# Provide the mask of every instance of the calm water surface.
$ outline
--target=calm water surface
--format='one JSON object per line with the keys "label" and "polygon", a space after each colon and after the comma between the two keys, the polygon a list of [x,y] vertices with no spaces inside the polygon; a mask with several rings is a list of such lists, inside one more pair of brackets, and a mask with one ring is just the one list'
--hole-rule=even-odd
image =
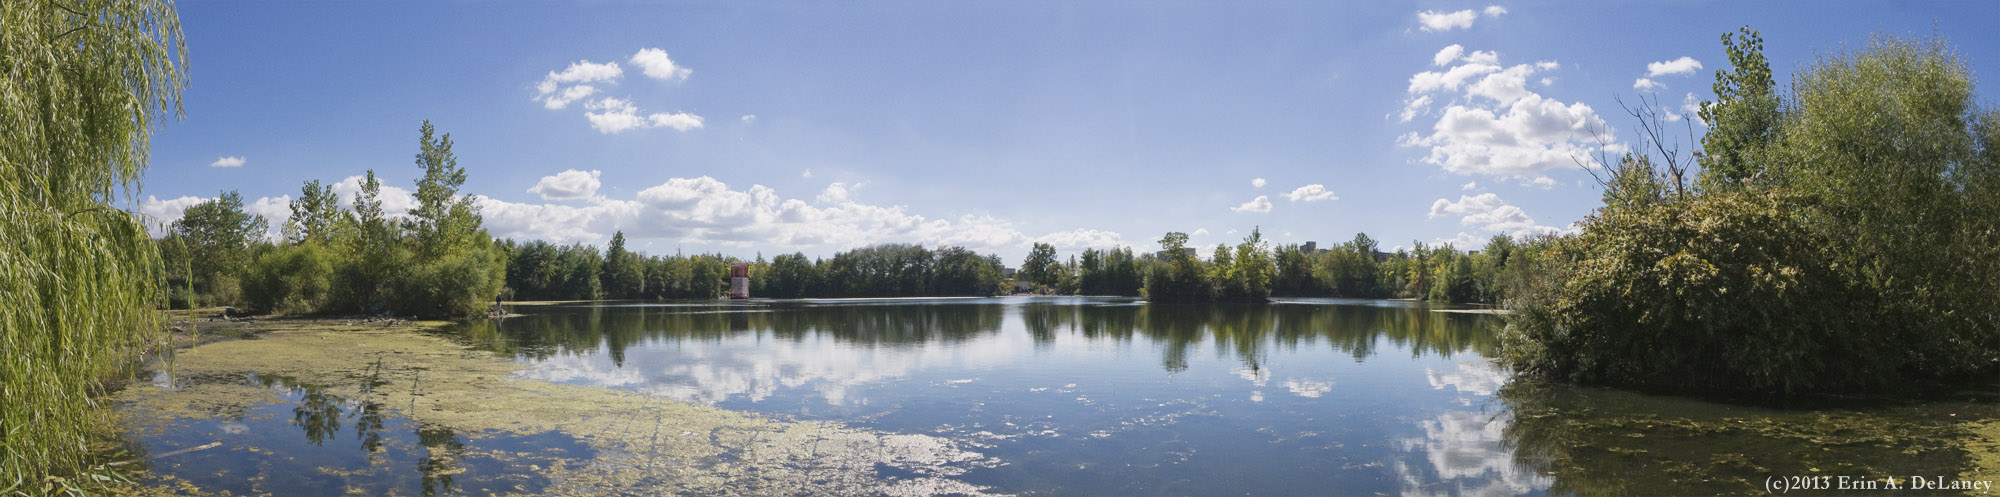
{"label": "calm water surface", "polygon": [[[1266,305],[1150,306],[1121,298],[1001,298],[968,300],[770,301],[516,307],[522,317],[468,324],[453,333],[526,365],[525,378],[628,390],[791,419],[834,420],[865,429],[946,436],[1005,462],[959,478],[1001,492],[1035,495],[1463,495],[1760,493],[1767,476],[1841,474],[1865,477],[1957,474],[1968,465],[1964,423],[2000,417],[1992,400],[1906,402],[1785,409],[1516,381],[1490,363],[1501,318],[1410,302],[1299,299]],[[416,470],[439,445],[475,455],[485,449],[569,451],[586,450],[563,440],[430,433],[410,426],[387,430]],[[510,479],[505,468],[472,468],[451,490],[476,494],[488,484],[533,489],[539,482]],[[293,413],[311,400],[309,391],[278,380],[249,378],[289,389],[299,402],[258,419],[299,426],[270,436],[314,435]],[[366,403],[320,401],[338,420],[358,419]],[[413,480],[405,487],[429,492],[438,482]],[[460,455],[453,464],[478,464],[478,458]]]}

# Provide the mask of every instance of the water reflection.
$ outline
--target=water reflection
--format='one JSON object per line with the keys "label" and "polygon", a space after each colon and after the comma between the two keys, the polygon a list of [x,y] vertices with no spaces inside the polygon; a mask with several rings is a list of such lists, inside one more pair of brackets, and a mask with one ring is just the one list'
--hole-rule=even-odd
{"label": "water reflection", "polygon": [[166,452],[172,448],[199,447],[213,442],[214,449],[188,452],[149,462],[151,474],[173,477],[209,491],[251,495],[439,495],[534,491],[551,483],[529,468],[565,458],[589,457],[592,451],[582,443],[561,434],[518,435],[499,433],[464,434],[450,428],[406,419],[375,399],[374,388],[381,386],[378,374],[363,375],[359,396],[349,397],[333,394],[334,387],[283,376],[253,374],[235,378],[185,378],[182,385],[223,382],[266,390],[277,395],[277,403],[223,403],[215,422],[189,422],[165,426],[136,440],[141,453]]}
{"label": "water reflection", "polygon": [[942,303],[890,305],[824,304],[808,302],[698,303],[651,306],[586,306],[542,308],[526,318],[468,323],[460,332],[491,351],[537,362],[567,356],[608,356],[613,368],[624,366],[628,347],[662,342],[723,341],[745,337],[800,343],[826,337],[848,346],[909,348],[932,344],[952,346],[989,340],[999,332],[1009,307],[1035,345],[1046,348],[1064,334],[1125,343],[1140,338],[1162,345],[1161,367],[1169,373],[1185,369],[1189,349],[1208,343],[1233,352],[1245,365],[1257,365],[1265,347],[1291,349],[1323,342],[1361,362],[1376,354],[1378,346],[1389,344],[1413,357],[1447,357],[1490,350],[1497,343],[1492,332],[1496,321],[1484,316],[1432,312],[1428,306],[1330,305],[1351,303],[1335,299],[1290,302],[1286,305],[1212,305],[1178,306],[1138,305],[1122,299],[1026,299],[1017,301],[991,300],[978,303]]}
{"label": "water reflection", "polygon": [[768,302],[527,308],[528,317],[468,325],[461,332],[477,346],[520,360],[528,378],[637,390],[678,399],[792,417],[827,419],[893,432],[934,434],[967,443],[1011,464],[965,474],[968,483],[1028,494],[1384,494],[1473,496],[1535,494],[1694,494],[1751,492],[1765,475],[1839,471],[1864,474],[1953,474],[1964,464],[1963,429],[1938,410],[1957,409],[1966,420],[1996,418],[1992,402],[1787,411],[1516,381],[1489,361],[1500,319],[1484,315],[1439,312],[1419,303],[1326,300],[1250,305],[1151,306],[1120,299],[1008,299],[912,303]]}

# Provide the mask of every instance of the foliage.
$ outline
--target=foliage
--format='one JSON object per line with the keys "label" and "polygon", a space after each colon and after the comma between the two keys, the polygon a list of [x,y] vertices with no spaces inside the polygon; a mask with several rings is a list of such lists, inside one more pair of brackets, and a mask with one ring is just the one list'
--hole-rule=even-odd
{"label": "foliage", "polygon": [[275,312],[304,314],[328,311],[333,290],[335,259],[328,249],[318,242],[267,247],[256,256],[242,282],[245,298],[252,312],[261,313]]}
{"label": "foliage", "polygon": [[1016,274],[1017,279],[1042,287],[1052,287],[1057,285],[1061,280],[1054,247],[1048,244],[1040,243],[1033,243],[1029,254]]}
{"label": "foliage", "polygon": [[186,208],[181,218],[171,225],[169,240],[162,244],[171,258],[165,261],[170,273],[170,284],[177,286],[189,281],[205,303],[226,305],[239,303],[238,283],[242,270],[250,261],[252,246],[266,237],[268,222],[261,216],[245,212],[240,193],[226,190],[214,198]]}
{"label": "foliage", "polygon": [[1139,261],[1130,249],[1122,247],[1104,251],[1093,249],[1086,249],[1082,254],[1078,269],[1078,293],[1089,295],[1128,296],[1138,296],[1143,285],[1144,278]]}
{"label": "foliage", "polygon": [[1166,258],[1150,264],[1144,284],[1144,295],[1150,302],[1165,303],[1206,302],[1213,298],[1214,286],[1204,265],[1186,249],[1188,234],[1177,232],[1169,232],[1159,241]]}
{"label": "foliage", "polygon": [[[1939,42],[1875,41],[1865,51],[1825,57],[1793,78],[1792,95],[1772,98],[1779,112],[1762,131],[1762,103],[1745,103],[1755,89],[1721,95],[1725,101],[1703,109],[1718,125],[1706,138],[1699,193],[1667,196],[1665,190],[1683,191],[1644,157],[1625,159],[1606,186],[1605,205],[1582,224],[1582,234],[1558,240],[1536,255],[1532,278],[1517,278],[1519,298],[1503,343],[1505,360],[1524,373],[1569,381],[1675,390],[1729,390],[1784,393],[1866,390],[1955,379],[1990,381],[2000,370],[2000,262],[1991,192],[1996,181],[1990,126],[1972,104],[1970,71]],[[1737,73],[1720,73],[1718,86],[1741,90],[1767,72],[1754,32],[1746,31],[1744,43],[1726,43]]]}
{"label": "foliage", "polygon": [[132,358],[143,341],[162,328],[153,309],[162,303],[162,265],[155,245],[138,219],[111,206],[128,199],[146,166],[151,128],[170,113],[178,113],[186,58],[176,13],[168,1],[108,0],[74,8],[53,2],[0,2],[0,72],[6,76],[0,90],[0,135],[0,238],[9,246],[0,252],[0,349],[0,473],[0,492],[54,493],[58,482],[96,481],[103,470],[90,470],[87,445],[99,416],[91,398],[101,380]]}
{"label": "foliage", "polygon": [[1759,33],[1746,26],[1740,29],[1734,39],[1727,32],[1720,37],[1733,71],[1718,70],[1712,90],[1717,100],[1701,103],[1697,116],[1709,127],[1701,142],[1706,154],[1702,162],[1706,174],[1702,179],[1703,185],[1712,190],[1753,178],[1761,161],[1761,154],[1774,137],[1780,116],[1779,101],[1769,63],[1762,53],[1763,41]]}

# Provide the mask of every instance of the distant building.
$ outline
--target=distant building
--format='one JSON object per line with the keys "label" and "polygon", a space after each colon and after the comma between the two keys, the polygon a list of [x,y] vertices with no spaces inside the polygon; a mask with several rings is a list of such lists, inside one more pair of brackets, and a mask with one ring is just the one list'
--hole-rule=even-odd
{"label": "distant building", "polygon": [[1306,241],[1301,248],[1302,252],[1308,254],[1317,254],[1317,245],[1316,241]]}
{"label": "distant building", "polygon": [[746,299],[750,298],[749,287],[749,264],[745,263],[733,263],[730,268],[730,299]]}
{"label": "distant building", "polygon": [[1015,277],[1017,273],[1017,269],[1013,268],[1003,267],[1002,272],[1003,279],[1011,279]]}
{"label": "distant building", "polygon": [[1375,260],[1378,262],[1385,262],[1389,260],[1394,254],[1377,250],[1375,253]]}
{"label": "distant building", "polygon": [[[1184,247],[1180,250],[1188,257],[1198,257],[1197,249],[1192,247]],[[1156,257],[1161,260],[1168,260],[1173,258],[1172,254],[1168,251],[1163,250],[1156,252]]]}

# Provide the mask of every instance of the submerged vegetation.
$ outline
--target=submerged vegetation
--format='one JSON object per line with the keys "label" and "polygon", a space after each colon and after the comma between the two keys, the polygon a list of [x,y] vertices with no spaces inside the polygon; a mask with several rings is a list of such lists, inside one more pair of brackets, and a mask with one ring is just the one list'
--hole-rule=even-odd
{"label": "submerged vegetation", "polygon": [[1505,359],[1521,373],[1569,381],[1667,390],[1797,392],[1876,390],[1941,381],[1991,382],[2000,375],[2000,207],[2000,112],[1973,104],[1971,71],[1939,41],[1875,40],[1865,50],[1822,57],[1795,76],[1789,95],[1776,93],[1757,32],[1746,29],[1724,40],[1734,72],[1718,71],[1717,101],[1703,105],[1701,116],[1713,125],[1692,161],[1653,139],[1661,157],[1626,157],[1606,178],[1605,205],[1581,223],[1581,234],[1556,240],[1544,251],[1532,282],[1512,306],[1517,312],[1505,338]]}
{"label": "submerged vegetation", "polygon": [[0,198],[0,239],[10,246],[0,252],[0,494],[73,492],[107,481],[102,468],[89,467],[93,428],[104,419],[95,408],[99,382],[138,353],[145,338],[163,328],[153,310],[161,298],[160,261],[146,230],[134,216],[113,206],[131,198],[147,165],[150,131],[161,119],[178,115],[186,58],[177,17],[169,1],[110,0],[82,14],[54,2],[6,2],[0,9],[0,70],[6,81],[0,88]]}

